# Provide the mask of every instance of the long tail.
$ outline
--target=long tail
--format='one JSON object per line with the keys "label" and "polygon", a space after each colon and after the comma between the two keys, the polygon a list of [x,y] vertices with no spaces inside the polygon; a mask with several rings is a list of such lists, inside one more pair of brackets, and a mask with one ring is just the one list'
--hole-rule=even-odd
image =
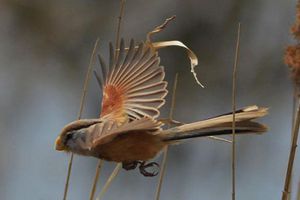
{"label": "long tail", "polygon": [[[160,132],[159,134],[162,138],[162,140],[166,142],[170,142],[197,137],[201,137],[222,135],[231,134],[232,132],[232,122],[233,118],[232,113],[227,113],[222,115],[211,118],[205,120],[183,125],[168,129]],[[268,109],[266,108],[255,106],[251,106],[235,111],[235,131],[237,134],[254,133],[261,134],[267,131],[267,127],[264,125],[257,122],[251,121],[254,119],[259,118],[264,116],[268,114]]]}

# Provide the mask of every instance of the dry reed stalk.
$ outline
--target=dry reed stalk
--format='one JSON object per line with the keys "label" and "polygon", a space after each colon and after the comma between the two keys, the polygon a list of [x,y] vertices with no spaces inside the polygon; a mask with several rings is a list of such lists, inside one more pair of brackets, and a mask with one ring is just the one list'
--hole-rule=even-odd
{"label": "dry reed stalk", "polygon": [[97,200],[101,200],[101,199],[108,189],[112,182],[118,174],[122,166],[121,162],[120,164],[119,162],[113,171],[110,176],[107,180],[105,184],[99,194],[97,198],[95,199]]}
{"label": "dry reed stalk", "polygon": [[[98,46],[99,39],[98,37],[94,45],[94,46],[90,59],[87,72],[84,83],[81,99],[80,104],[80,106],[77,119],[80,119],[82,115],[84,103],[86,98],[88,85],[89,83],[90,77],[93,67],[92,63],[94,63],[96,50]],[[69,186],[69,182],[72,169],[74,155],[72,152],[69,161],[67,175],[64,189],[64,193],[63,200],[66,200],[67,198],[68,190]]]}
{"label": "dry reed stalk", "polygon": [[235,57],[233,69],[232,84],[232,113],[233,118],[232,127],[232,200],[235,200],[236,195],[235,190],[236,192],[236,185],[235,181],[236,169],[236,150],[235,125],[235,120],[236,100],[236,86],[237,72],[237,68],[239,56],[240,38],[241,27],[241,23],[238,24],[237,37],[236,44]]}
{"label": "dry reed stalk", "polygon": [[298,184],[297,196],[296,200],[300,200],[300,180]]}
{"label": "dry reed stalk", "polygon": [[286,176],[284,188],[284,190],[282,194],[282,200],[287,200],[290,195],[290,191],[289,190],[291,182],[293,166],[295,158],[297,145],[298,137],[299,133],[300,117],[300,107],[298,107],[297,113],[294,126],[293,129],[293,135],[292,142],[291,146],[290,151]]}
{"label": "dry reed stalk", "polygon": [[[163,159],[162,161],[161,168],[158,185],[157,184],[157,189],[155,199],[158,200],[160,199],[160,194],[163,180],[166,168],[167,157],[168,153],[168,147],[166,147],[164,151]],[[176,73],[173,86],[172,95],[171,105],[169,114],[169,118],[168,118],[170,122],[173,120],[173,115],[175,106],[176,94],[178,79],[178,73]],[[170,128],[170,124],[168,127]]]}
{"label": "dry reed stalk", "polygon": [[[297,92],[298,93],[296,85],[294,83],[293,88],[293,103],[292,120],[291,127],[294,127],[295,123],[295,119],[297,114],[298,102],[298,96]],[[292,145],[293,137],[293,130],[291,130],[291,141],[290,145]],[[292,190],[292,184],[290,184],[288,190],[290,194]],[[288,195],[287,199],[290,200],[291,200],[291,195]],[[292,173],[290,182],[292,182],[293,176],[293,171]]]}
{"label": "dry reed stalk", "polygon": [[[119,45],[120,41],[120,36],[121,24],[124,13],[124,11],[126,0],[120,0],[120,9],[118,19],[116,34],[116,39],[115,44],[116,48],[115,59],[117,58],[118,54]],[[92,200],[94,199],[94,195],[96,190],[96,186],[99,178],[99,171],[102,165],[102,160],[99,160],[97,165],[93,183],[92,186],[92,188],[90,194],[90,200]],[[116,174],[112,177],[113,174],[111,174],[112,179],[108,179],[104,187],[106,186],[107,188],[103,188],[101,192],[103,192],[103,195],[105,191],[106,191],[113,179],[113,178],[117,176],[119,169]],[[119,168],[119,164],[117,164],[113,172],[113,173]],[[107,182],[110,181],[109,183]],[[101,85],[100,86],[101,88]]]}
{"label": "dry reed stalk", "polygon": [[94,179],[91,190],[89,199],[92,200],[94,199],[94,194],[95,196],[96,189],[100,174],[101,169],[104,162],[103,160],[99,159],[98,162],[95,174]]}
{"label": "dry reed stalk", "polygon": [[[118,49],[120,41],[120,34],[121,24],[124,13],[124,11],[126,0],[120,0],[120,10],[118,18],[118,24],[116,34],[116,41],[115,45],[116,49]],[[115,56],[117,56],[117,52],[118,52],[117,50]],[[116,60],[116,57],[115,58]]]}
{"label": "dry reed stalk", "polygon": [[290,69],[292,79],[294,83],[293,107],[292,120],[292,133],[290,150],[288,163],[285,180],[284,188],[282,194],[282,200],[286,200],[291,198],[290,192],[291,194],[292,185],[291,183],[293,171],[293,165],[295,157],[298,137],[299,127],[298,122],[300,105],[299,104],[300,72],[300,2],[298,1],[296,9],[296,20],[294,24],[291,29],[292,34],[297,41],[297,44],[288,46],[285,52],[284,59],[285,64],[287,64]]}
{"label": "dry reed stalk", "polygon": [[297,195],[296,200],[300,200],[300,181],[298,182]]}

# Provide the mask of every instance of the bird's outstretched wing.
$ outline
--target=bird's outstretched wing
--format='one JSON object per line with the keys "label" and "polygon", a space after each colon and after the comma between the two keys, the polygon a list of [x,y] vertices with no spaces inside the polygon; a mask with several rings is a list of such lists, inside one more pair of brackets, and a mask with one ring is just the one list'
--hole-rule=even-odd
{"label": "bird's outstretched wing", "polygon": [[159,116],[159,109],[165,102],[164,98],[167,93],[167,82],[163,81],[165,75],[164,68],[160,64],[160,59],[156,53],[147,45],[141,42],[137,47],[132,39],[130,42],[129,48],[125,48],[124,40],[122,39],[120,44],[120,48],[116,52],[110,42],[110,52],[109,67],[107,68],[103,58],[99,54],[99,59],[102,70],[101,85],[102,83],[103,95],[101,117],[112,119],[122,123],[126,119],[134,120],[135,119],[140,119],[144,117],[155,118]]}

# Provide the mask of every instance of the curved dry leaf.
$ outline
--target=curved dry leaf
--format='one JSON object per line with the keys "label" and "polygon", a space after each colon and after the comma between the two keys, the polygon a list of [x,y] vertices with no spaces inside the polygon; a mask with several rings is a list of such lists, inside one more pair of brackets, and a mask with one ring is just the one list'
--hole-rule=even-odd
{"label": "curved dry leaf", "polygon": [[190,60],[191,66],[191,71],[198,85],[199,85],[202,87],[204,87],[198,79],[195,70],[195,68],[198,64],[198,59],[194,52],[190,49],[184,44],[180,41],[175,40],[173,41],[151,42],[151,36],[154,34],[158,33],[165,29],[170,22],[175,19],[176,16],[175,15],[173,16],[168,18],[160,25],[156,27],[151,31],[147,34],[146,39],[146,43],[154,50],[158,50],[156,49],[172,46],[176,46],[184,48],[186,51]]}
{"label": "curved dry leaf", "polygon": [[156,27],[151,31],[148,33],[146,37],[147,39],[146,41],[150,43],[151,45],[152,41],[151,43],[151,37],[153,34],[161,32],[162,30],[166,28],[166,27],[169,23],[170,22],[176,18],[176,17],[174,14],[173,16],[166,19],[163,24],[160,25]]}
{"label": "curved dry leaf", "polygon": [[199,80],[198,81],[197,75],[195,71],[195,68],[198,64],[198,59],[194,52],[190,49],[184,44],[180,41],[175,40],[173,41],[167,41],[157,42],[151,43],[151,45],[155,50],[158,49],[167,47],[172,46],[176,46],[181,47],[185,49],[190,60],[191,66],[191,71],[197,83],[198,84],[202,87],[204,88],[204,87]]}

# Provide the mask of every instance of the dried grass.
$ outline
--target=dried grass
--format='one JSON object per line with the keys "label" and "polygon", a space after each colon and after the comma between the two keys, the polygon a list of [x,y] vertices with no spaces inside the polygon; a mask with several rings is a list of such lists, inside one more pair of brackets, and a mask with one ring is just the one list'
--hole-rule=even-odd
{"label": "dried grass", "polygon": [[[99,39],[98,37],[94,45],[94,46],[90,59],[87,72],[84,83],[82,94],[81,98],[79,111],[77,119],[80,119],[82,115],[84,104],[86,97],[88,89],[88,86],[90,79],[91,74],[93,70],[93,63],[95,59],[95,56],[98,45]],[[66,200],[67,198],[67,197],[69,186],[70,177],[72,169],[74,155],[72,152],[69,161],[68,167],[66,180],[64,190],[63,200]]]}
{"label": "dried grass", "polygon": [[237,35],[236,48],[235,53],[235,57],[233,69],[232,84],[232,114],[233,118],[232,123],[232,200],[235,200],[236,190],[236,178],[235,180],[236,174],[236,142],[235,125],[235,121],[236,101],[236,86],[237,72],[237,68],[239,56],[240,37],[241,27],[241,23],[239,23],[238,26]]}
{"label": "dried grass", "polygon": [[291,182],[293,174],[293,169],[296,152],[299,131],[300,115],[299,93],[300,85],[300,2],[298,2],[297,7],[296,20],[294,25],[292,26],[291,31],[292,34],[297,41],[297,45],[289,45],[286,49],[284,57],[285,64],[290,68],[291,75],[294,85],[294,94],[292,118],[292,137],[291,141],[290,150],[285,179],[284,188],[282,194],[282,200],[287,200],[292,197],[290,196],[292,187]]}
{"label": "dried grass", "polygon": [[[161,199],[160,198],[161,189],[163,181],[166,168],[167,159],[168,151],[168,147],[166,147],[163,154],[163,159],[162,161],[160,174],[158,183],[155,198],[157,200]],[[175,107],[176,97],[176,93],[178,81],[178,73],[176,73],[173,86],[172,95],[171,105],[170,109],[169,116],[168,120],[171,122],[173,119],[173,115]],[[169,124],[168,128],[169,126],[170,128],[170,123]]]}

